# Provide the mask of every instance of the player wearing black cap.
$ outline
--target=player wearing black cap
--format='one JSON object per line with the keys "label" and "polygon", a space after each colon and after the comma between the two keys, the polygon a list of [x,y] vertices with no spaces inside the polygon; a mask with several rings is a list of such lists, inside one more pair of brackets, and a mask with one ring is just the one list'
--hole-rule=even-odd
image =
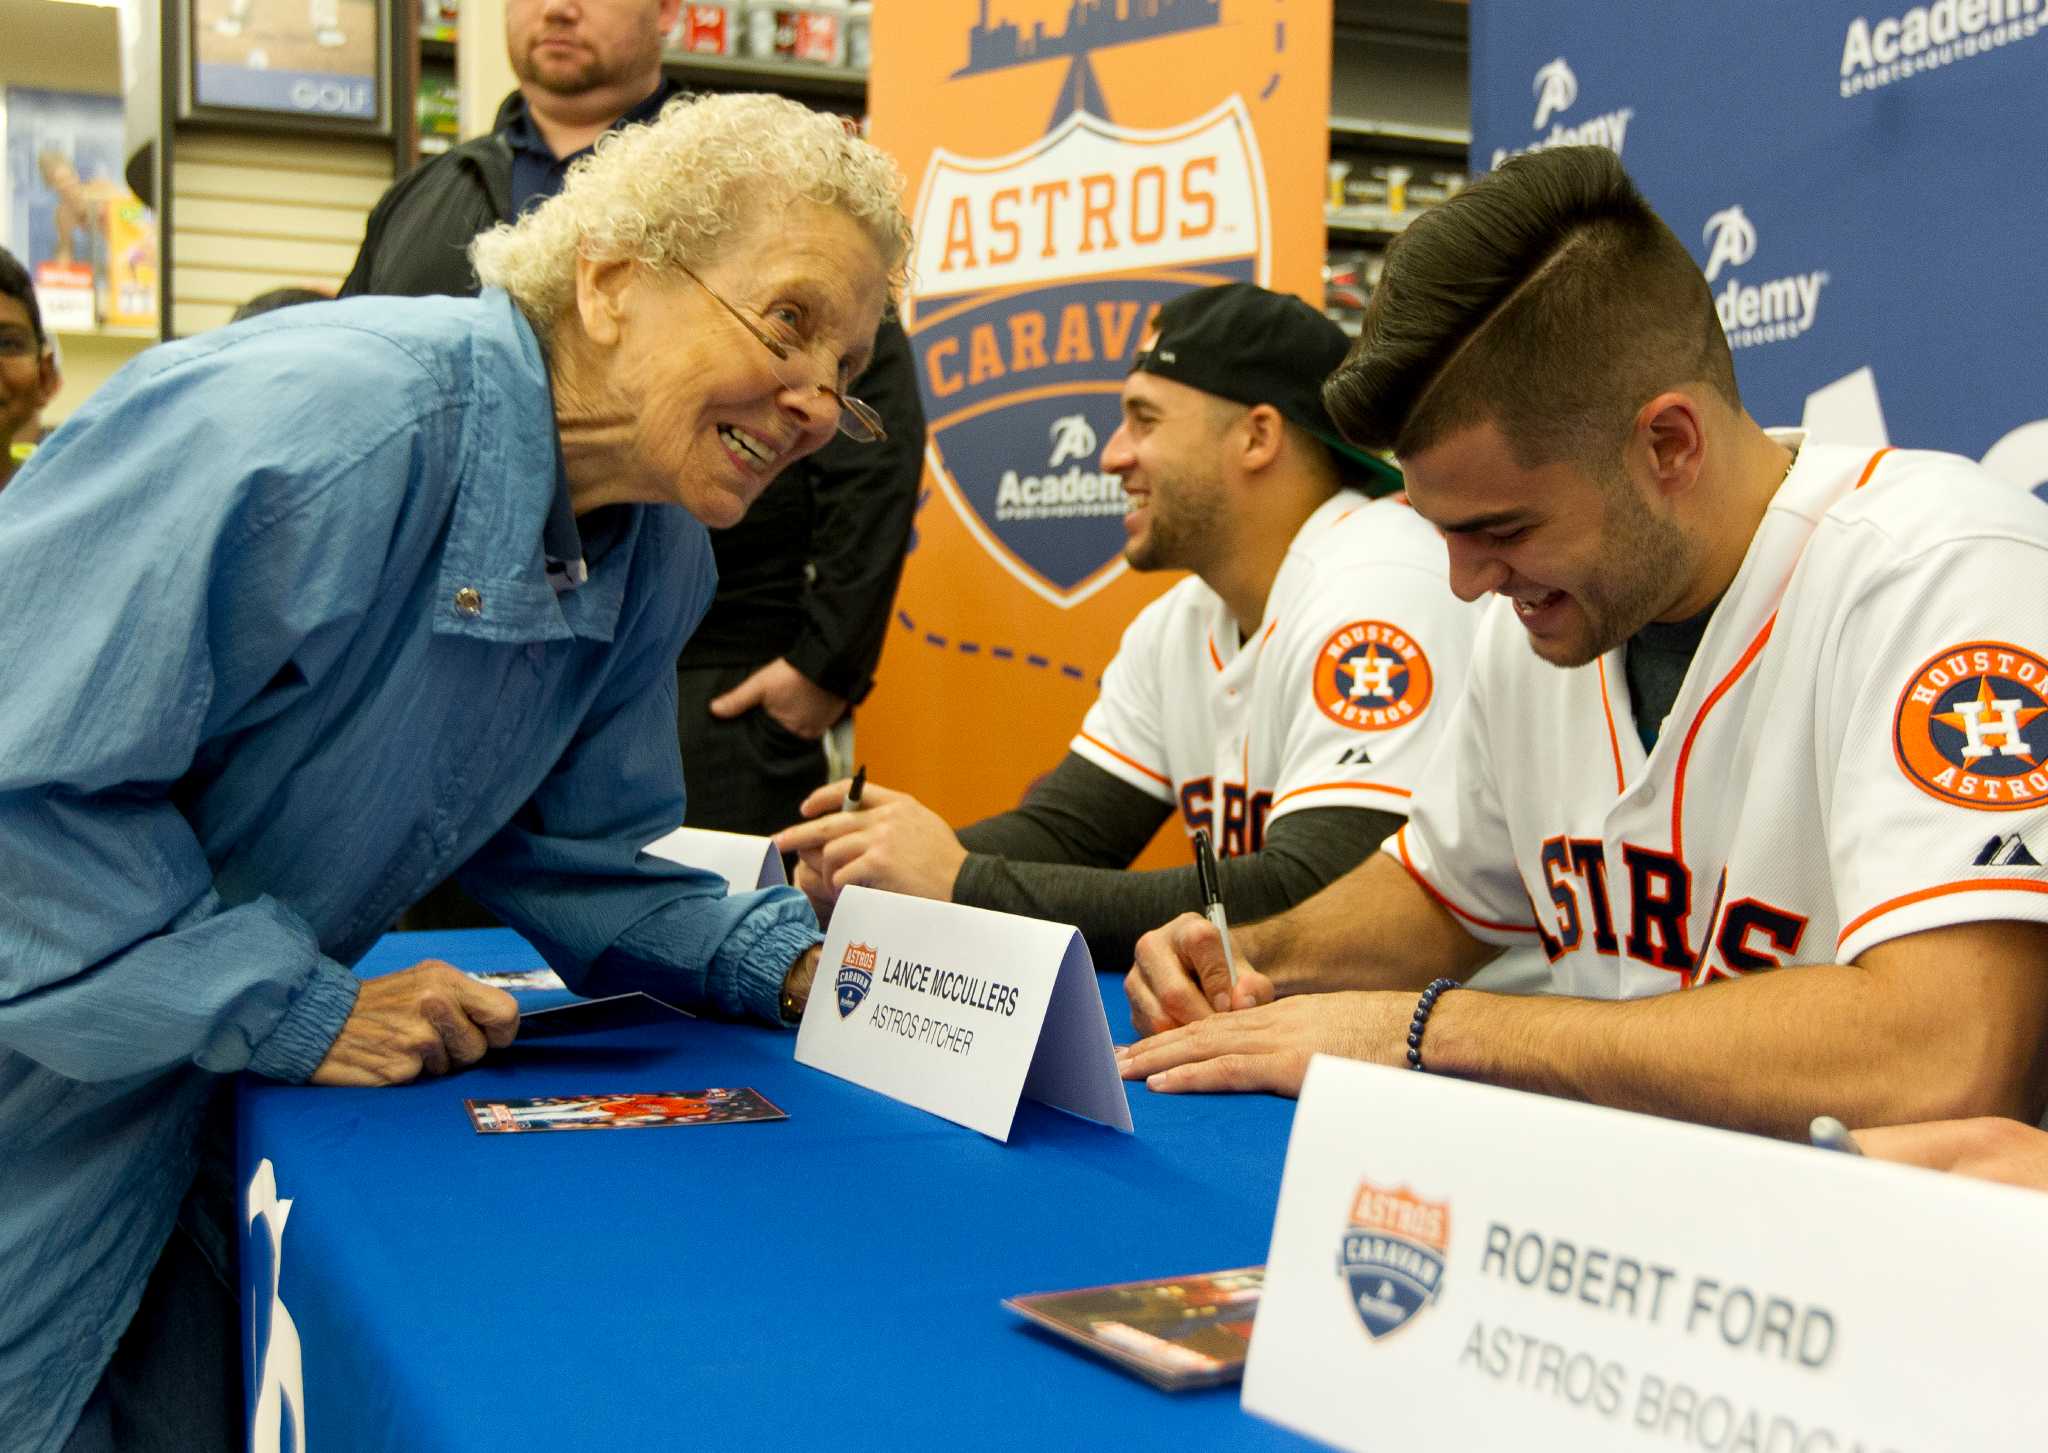
{"label": "player wearing black cap", "polygon": [[1070,922],[1083,929],[1098,967],[1123,969],[1141,932],[1200,901],[1195,867],[1125,872],[1168,816],[1209,831],[1222,856],[1222,896],[1237,921],[1275,914],[1353,867],[1404,820],[1409,792],[1464,681],[1475,615],[1450,592],[1443,541],[1398,498],[1399,472],[1342,442],[1321,402],[1320,385],[1347,351],[1342,331],[1300,300],[1243,283],[1182,294],[1162,307],[1122,388],[1122,424],[1102,450],[1102,470],[1118,475],[1131,502],[1124,555],[1134,569],[1192,571],[1134,620],[1068,753],[1016,809],[955,832],[916,799],[869,782],[859,812],[840,812],[843,784],[822,790],[804,804],[810,819],[779,836],[801,858],[796,881],[823,911],[851,883]]}

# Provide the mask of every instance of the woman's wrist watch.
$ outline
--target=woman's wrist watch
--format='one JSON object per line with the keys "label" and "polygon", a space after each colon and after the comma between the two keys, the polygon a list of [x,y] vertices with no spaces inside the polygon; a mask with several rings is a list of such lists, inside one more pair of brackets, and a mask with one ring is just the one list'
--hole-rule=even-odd
{"label": "woman's wrist watch", "polygon": [[792,965],[782,984],[779,999],[780,1021],[786,1026],[795,1026],[801,1021],[811,990],[818,960],[822,950],[821,945],[812,945]]}

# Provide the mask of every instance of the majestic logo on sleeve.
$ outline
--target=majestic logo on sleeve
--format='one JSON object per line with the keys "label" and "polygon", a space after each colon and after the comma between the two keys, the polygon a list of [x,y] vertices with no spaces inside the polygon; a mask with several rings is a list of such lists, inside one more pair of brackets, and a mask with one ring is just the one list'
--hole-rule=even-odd
{"label": "majestic logo on sleeve", "polygon": [[1268,282],[1271,247],[1267,188],[1249,111],[1234,95],[1201,116],[1162,130],[1126,127],[1084,108],[1067,112],[1043,138],[1005,156],[980,159],[936,148],[918,192],[913,287],[903,309],[929,422],[928,460],[935,478],[972,536],[1005,571],[1042,598],[1065,609],[1081,603],[1122,574],[1126,499],[1118,476],[1100,471],[1095,445],[1118,427],[1121,384],[1149,320],[1164,301],[1193,287],[1230,281]]}
{"label": "majestic logo on sleeve", "polygon": [[1976,642],[1956,647],[1928,660],[1909,679],[1894,714],[1895,759],[1909,780],[1932,797],[1956,805],[2003,811],[2029,809],[2048,802],[2048,662],[2040,655],[2002,642]]}
{"label": "majestic logo on sleeve", "polygon": [[2020,834],[2016,833],[1989,838],[1971,862],[1974,867],[2038,867],[2042,864],[2033,854]]}
{"label": "majestic logo on sleeve", "polygon": [[1340,1247],[1337,1269],[1348,1290],[1355,1311],[1369,1336],[1376,1341],[1393,1333],[1439,1297],[1444,1276],[1450,1228],[1449,1202],[1426,1202],[1406,1188],[1390,1191],[1362,1181],[1357,1190]]}
{"label": "majestic logo on sleeve", "polygon": [[1402,726],[1416,719],[1431,702],[1434,676],[1419,644],[1400,628],[1382,621],[1359,621],[1336,631],[1316,656],[1312,689],[1317,706],[1331,719],[1359,731],[1380,731]]}
{"label": "majestic logo on sleeve", "polygon": [[847,1017],[859,1006],[869,991],[877,961],[877,950],[872,946],[850,942],[844,953],[836,980],[836,1002],[842,1017]]}

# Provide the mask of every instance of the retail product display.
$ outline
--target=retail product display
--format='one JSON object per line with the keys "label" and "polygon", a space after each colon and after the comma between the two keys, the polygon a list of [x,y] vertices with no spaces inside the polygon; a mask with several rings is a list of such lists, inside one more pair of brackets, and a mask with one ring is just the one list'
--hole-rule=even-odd
{"label": "retail product display", "polygon": [[1357,334],[1372,290],[1377,283],[1384,264],[1384,252],[1378,249],[1332,248],[1327,252],[1323,270],[1324,296],[1323,307],[1325,314],[1351,334]]}
{"label": "retail product display", "polygon": [[453,75],[444,71],[422,70],[418,84],[415,109],[419,151],[423,156],[444,153],[459,139],[459,94]]}
{"label": "retail product display", "polygon": [[783,0],[716,0],[712,3],[685,3],[668,47],[674,54],[724,56],[747,60],[865,69],[868,58],[868,24],[872,7],[865,3],[849,7],[844,0],[814,0],[795,5]]}
{"label": "retail product display", "polygon": [[421,8],[420,38],[424,40],[453,43],[457,40],[460,11],[460,0],[425,0]]}

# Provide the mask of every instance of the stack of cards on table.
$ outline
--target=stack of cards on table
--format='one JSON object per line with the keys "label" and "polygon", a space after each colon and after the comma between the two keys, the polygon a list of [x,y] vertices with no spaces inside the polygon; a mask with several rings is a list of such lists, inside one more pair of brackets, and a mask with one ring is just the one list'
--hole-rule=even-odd
{"label": "stack of cards on table", "polygon": [[1004,1306],[1171,1392],[1240,1380],[1264,1278],[1263,1266],[1120,1284],[1064,1292],[1035,1294],[1006,1299]]}
{"label": "stack of cards on table", "polygon": [[476,1132],[486,1134],[581,1130],[609,1130],[715,1124],[786,1119],[786,1114],[751,1088],[709,1088],[689,1091],[545,1097],[501,1100],[468,1100],[464,1102]]}

